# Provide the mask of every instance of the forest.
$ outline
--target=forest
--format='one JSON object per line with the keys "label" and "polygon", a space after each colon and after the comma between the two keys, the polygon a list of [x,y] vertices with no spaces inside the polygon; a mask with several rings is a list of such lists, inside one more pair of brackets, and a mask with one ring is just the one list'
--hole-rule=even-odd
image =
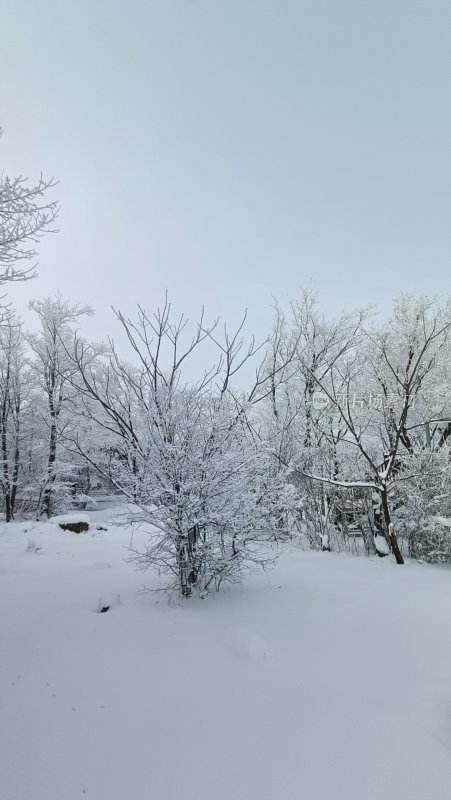
{"label": "forest", "polygon": [[[72,304],[60,295],[30,304],[38,319],[37,332],[28,333],[13,313],[0,330],[0,438],[2,451],[1,494],[4,519],[51,517],[96,502],[90,495],[97,486],[125,498],[132,521],[149,523],[149,547],[136,558],[164,570],[182,595],[203,594],[272,562],[279,541],[296,541],[302,547],[384,556],[391,551],[400,565],[406,555],[430,562],[447,562],[451,559],[450,365],[450,302],[406,295],[395,300],[391,318],[382,322],[365,308],[329,320],[322,314],[312,289],[307,289],[285,309],[275,307],[274,325],[266,343],[245,338],[245,319],[234,332],[202,314],[195,324],[173,314],[170,303],[150,315],[140,307],[134,320],[116,312],[116,335],[129,358],[121,357],[111,335],[106,344],[87,342],[77,331],[82,317],[93,310]],[[252,380],[245,389],[239,375],[246,369]],[[198,376],[194,374],[199,363],[209,364]]]}

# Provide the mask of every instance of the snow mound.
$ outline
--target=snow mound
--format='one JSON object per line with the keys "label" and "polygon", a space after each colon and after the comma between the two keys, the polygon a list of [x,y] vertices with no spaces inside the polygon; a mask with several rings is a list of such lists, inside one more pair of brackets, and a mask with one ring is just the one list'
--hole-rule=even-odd
{"label": "snow mound", "polygon": [[100,596],[97,604],[96,611],[100,613],[105,613],[116,607],[123,604],[119,594],[105,593]]}
{"label": "snow mound", "polygon": [[84,494],[79,494],[76,498],[77,503],[79,503],[83,509],[93,510],[97,510],[98,505],[95,499],[94,499],[88,495]]}
{"label": "snow mound", "polygon": [[269,656],[270,646],[266,639],[257,632],[244,626],[233,626],[228,629],[227,636],[227,640],[230,651],[238,658],[253,661],[267,661]]}
{"label": "snow mound", "polygon": [[379,553],[383,553],[384,554],[389,555],[390,551],[386,540],[383,536],[377,535],[374,538],[374,543],[376,548]]}
{"label": "snow mound", "polygon": [[26,550],[27,553],[32,553],[36,554],[42,551],[42,546],[38,544],[35,540],[29,538],[27,543]]}

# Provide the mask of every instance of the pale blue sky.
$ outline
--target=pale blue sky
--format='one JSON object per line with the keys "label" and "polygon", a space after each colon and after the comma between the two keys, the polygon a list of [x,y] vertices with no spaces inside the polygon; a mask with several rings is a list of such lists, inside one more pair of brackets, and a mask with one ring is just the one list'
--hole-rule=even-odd
{"label": "pale blue sky", "polygon": [[373,301],[386,309],[393,295],[404,289],[443,293],[451,290],[451,2],[435,0],[297,0],[160,0],[0,0],[0,123],[6,131],[0,145],[0,162],[8,172],[36,175],[40,169],[59,178],[62,207],[59,235],[46,239],[41,248],[39,278],[31,284],[11,288],[10,297],[21,309],[29,297],[41,297],[60,288],[74,300],[92,302],[99,315],[89,326],[98,336],[112,330],[108,308],[112,303],[130,313],[138,301],[149,309],[159,302],[166,287],[177,308],[193,316],[203,302],[211,314],[236,319],[244,306],[249,308],[249,326],[262,336],[271,325],[271,294],[285,300],[311,279],[329,313]]}

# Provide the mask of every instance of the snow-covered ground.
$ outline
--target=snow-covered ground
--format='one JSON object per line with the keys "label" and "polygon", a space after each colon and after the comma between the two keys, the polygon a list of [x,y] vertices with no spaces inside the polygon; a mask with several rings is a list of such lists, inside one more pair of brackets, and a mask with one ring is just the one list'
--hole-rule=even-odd
{"label": "snow-covered ground", "polygon": [[[0,529],[1,687],[0,797],[4,800],[149,800],[430,800],[451,798],[451,571],[409,563],[398,568],[388,559],[359,559],[336,554],[286,551],[275,570],[210,598],[169,606],[165,596],[138,592],[152,576],[137,572],[126,562],[130,531],[107,523],[108,530],[75,535],[48,524],[24,532],[30,525],[14,523]],[[92,525],[105,521],[105,512],[90,513]],[[98,613],[101,607],[112,604],[108,613]]]}

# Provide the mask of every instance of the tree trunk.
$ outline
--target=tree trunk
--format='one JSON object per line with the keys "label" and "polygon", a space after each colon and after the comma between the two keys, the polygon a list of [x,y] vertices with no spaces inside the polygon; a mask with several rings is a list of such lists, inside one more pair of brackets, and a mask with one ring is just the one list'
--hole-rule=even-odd
{"label": "tree trunk", "polygon": [[4,489],[5,509],[5,521],[8,522],[12,519],[11,512],[10,480],[9,477],[8,450],[7,443],[7,435],[6,426],[7,422],[6,401],[5,402],[2,414],[2,433],[1,437],[2,447],[3,484]]}
{"label": "tree trunk", "polygon": [[[387,540],[387,543],[390,545],[385,534],[382,517],[381,508],[381,504],[380,500],[373,500],[373,518],[375,529],[378,535]],[[376,554],[382,558],[388,554],[378,549],[373,538],[373,546]]]}
{"label": "tree trunk", "polygon": [[179,589],[183,597],[191,597],[193,589],[198,587],[199,577],[199,566],[197,556],[197,546],[200,533],[199,528],[197,524],[189,528],[187,536],[178,535],[176,544],[177,560],[179,579]]}
{"label": "tree trunk", "polygon": [[17,492],[18,479],[19,475],[20,459],[19,434],[19,428],[17,425],[16,432],[16,442],[14,458],[14,463],[12,485],[11,493],[10,497],[11,503],[11,513],[13,519],[14,517],[15,507]]}
{"label": "tree trunk", "polygon": [[393,524],[391,520],[386,489],[383,489],[380,493],[385,524],[386,530],[386,538],[391,550],[395,556],[396,563],[400,565],[404,564],[404,560],[399,547]]}
{"label": "tree trunk", "polygon": [[48,464],[48,484],[45,490],[42,509],[49,519],[51,516],[53,511],[52,504],[52,489],[55,478],[55,474],[54,470],[56,459],[56,451],[57,433],[56,424],[52,423],[50,434],[50,440]]}
{"label": "tree trunk", "polygon": [[179,590],[182,596],[186,598],[190,597],[192,593],[192,589],[188,578],[189,572],[189,567],[187,554],[186,541],[182,535],[178,535],[176,545],[176,556],[178,572],[179,586]]}
{"label": "tree trunk", "polygon": [[11,512],[11,507],[9,491],[6,488],[4,492],[5,508],[5,521],[7,522],[11,521],[12,517]]}

